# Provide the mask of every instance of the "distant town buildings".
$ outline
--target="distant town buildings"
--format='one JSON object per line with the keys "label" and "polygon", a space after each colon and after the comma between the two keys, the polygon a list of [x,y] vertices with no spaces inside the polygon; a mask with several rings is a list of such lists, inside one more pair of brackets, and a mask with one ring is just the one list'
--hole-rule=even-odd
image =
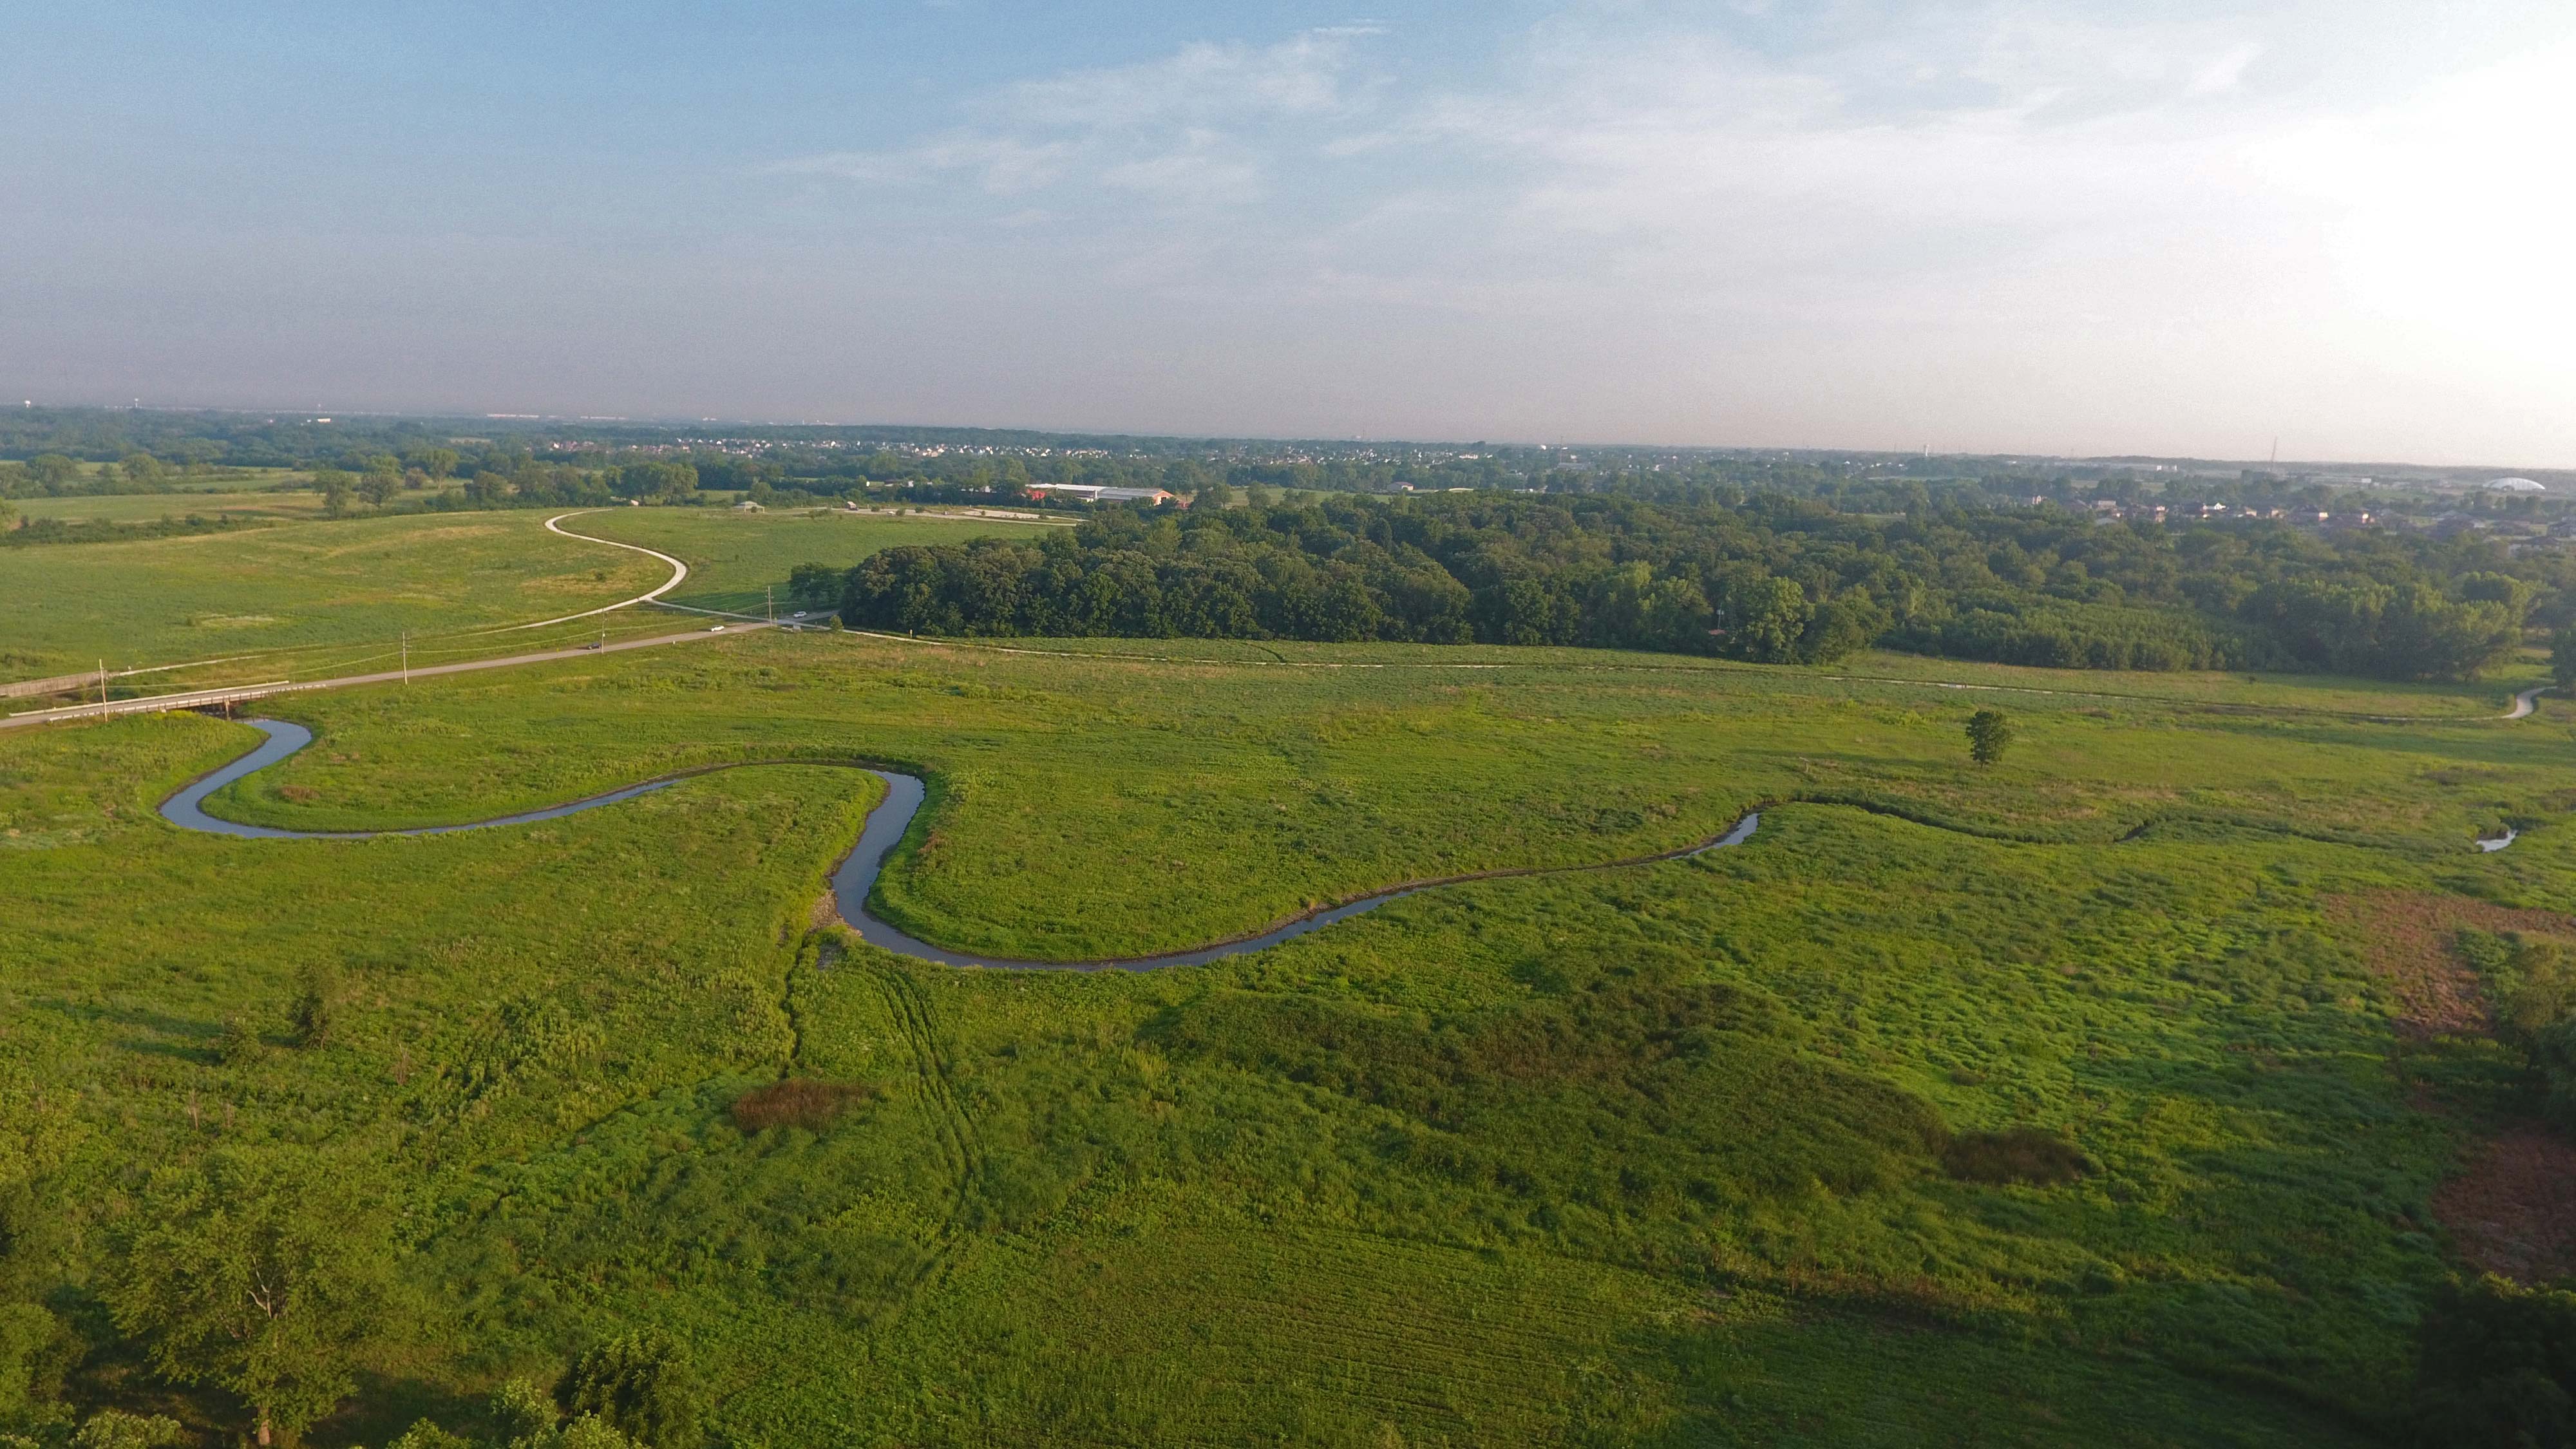
{"label": "distant town buildings", "polygon": [[1159,488],[1120,487],[1082,484],[1040,484],[1027,485],[1027,492],[1038,496],[1101,503],[1141,503],[1151,507],[1179,501],[1174,494]]}

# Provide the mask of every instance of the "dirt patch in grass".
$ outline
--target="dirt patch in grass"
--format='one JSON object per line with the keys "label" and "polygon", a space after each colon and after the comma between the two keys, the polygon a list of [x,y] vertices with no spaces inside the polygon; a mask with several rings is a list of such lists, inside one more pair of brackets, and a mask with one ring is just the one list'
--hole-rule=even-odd
{"label": "dirt patch in grass", "polygon": [[2554,912],[2510,908],[2454,896],[2403,892],[2327,896],[2321,901],[2328,919],[2348,930],[2372,971],[2390,983],[2400,1004],[2399,1031],[2419,1039],[2438,1035],[2485,1032],[2491,1024],[2475,973],[2454,947],[2456,934],[2463,929],[2557,935],[2576,934],[2576,920]]}
{"label": "dirt patch in grass", "polygon": [[2450,1232],[2460,1258],[2473,1268],[2533,1284],[2576,1273],[2576,1189],[2576,1145],[2538,1125],[2514,1126],[2473,1149],[2465,1170],[2434,1194],[2434,1214]]}
{"label": "dirt patch in grass", "polygon": [[864,1085],[803,1079],[791,1079],[765,1085],[734,1101],[730,1112],[738,1128],[748,1133],[781,1126],[794,1126],[819,1132],[853,1105],[873,1095],[872,1089]]}

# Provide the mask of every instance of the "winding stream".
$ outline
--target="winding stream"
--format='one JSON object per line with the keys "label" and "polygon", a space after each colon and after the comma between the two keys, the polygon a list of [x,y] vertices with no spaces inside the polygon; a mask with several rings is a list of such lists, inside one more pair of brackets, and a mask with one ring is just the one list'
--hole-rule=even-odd
{"label": "winding stream", "polygon": [[[863,940],[884,950],[940,964],[1018,970],[1145,970],[1203,964],[1264,949],[1420,891],[1468,881],[1606,870],[1689,857],[1744,842],[1758,827],[1759,813],[1747,814],[1724,835],[1694,846],[1653,855],[1585,865],[1502,869],[1406,883],[1295,916],[1257,933],[1190,950],[1146,956],[1078,961],[1045,961],[986,956],[951,950],[924,942],[872,914],[865,904],[889,852],[900,842],[927,796],[924,782],[910,774],[857,765],[885,782],[888,794],[869,814],[857,843],[831,873],[830,882],[840,915]],[[541,809],[462,824],[373,831],[298,831],[228,821],[205,813],[202,802],[217,790],[293,755],[312,743],[310,730],[289,722],[256,718],[247,722],[267,736],[260,745],[179,790],[160,805],[161,816],[182,828],[244,839],[349,840],[445,834],[555,819],[631,799],[710,771],[696,770]],[[823,761],[781,761],[715,767],[738,768],[760,763],[827,764]]]}

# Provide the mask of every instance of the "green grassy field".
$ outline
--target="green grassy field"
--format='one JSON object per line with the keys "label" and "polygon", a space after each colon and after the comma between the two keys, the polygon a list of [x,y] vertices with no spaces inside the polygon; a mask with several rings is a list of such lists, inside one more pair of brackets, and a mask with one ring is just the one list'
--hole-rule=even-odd
{"label": "green grassy field", "polygon": [[[785,580],[796,565],[812,562],[846,568],[879,549],[895,545],[951,543],[987,536],[1022,537],[1044,532],[1044,526],[993,520],[962,520],[941,515],[848,514],[833,510],[772,511],[753,514],[724,509],[655,508],[606,511],[585,516],[584,532],[658,549],[690,561],[693,575],[669,599],[696,608],[762,614],[764,587],[773,588],[779,604],[786,605]],[[782,618],[794,606],[780,608]]]}
{"label": "green grassy field", "polygon": [[196,515],[210,519],[225,516],[290,520],[320,519],[325,503],[319,494],[302,492],[237,491],[239,483],[227,485],[227,491],[188,491],[159,494],[41,497],[10,500],[10,507],[29,519],[58,519],[69,522],[147,523]]}
{"label": "green grassy field", "polygon": [[[0,643],[0,679],[48,677],[107,662],[110,669],[147,668],[150,672],[112,682],[122,696],[225,684],[325,677],[392,667],[407,629],[413,664],[433,664],[688,628],[697,615],[656,609],[631,610],[532,633],[496,629],[618,601],[660,583],[668,569],[648,558],[546,533],[547,512],[523,511],[321,519],[311,494],[269,494],[281,526],[237,533],[0,551],[0,585],[27,602]],[[590,510],[566,527],[661,549],[690,561],[693,576],[670,598],[691,608],[761,613],[765,586],[784,599],[787,574],[802,561],[848,564],[889,543],[1028,531],[1025,525],[918,517],[829,517],[655,508]],[[29,501],[63,517],[154,521],[181,504],[177,495]]]}
{"label": "green grassy field", "polygon": [[[2185,679],[2163,699],[2015,695],[2021,743],[1991,771],[1966,766],[1959,723],[1982,698],[1928,685],[1592,652],[1227,645],[1232,654],[1114,641],[1020,653],[804,633],[282,702],[318,744],[213,803],[219,814],[320,828],[454,822],[727,759],[890,760],[929,775],[933,802],[880,889],[884,913],[947,945],[1064,958],[1198,944],[1335,897],[1422,875],[1618,858],[1702,840],[1762,805],[1752,842],[1683,863],[1441,888],[1254,956],[1155,975],[951,972],[815,935],[823,877],[875,795],[868,776],[802,763],[733,771],[540,827],[360,843],[223,841],[166,828],[152,803],[253,736],[188,716],[0,735],[0,1101],[72,1100],[77,1144],[46,1188],[81,1217],[51,1302],[88,1324],[102,1247],[143,1166],[244,1144],[318,1155],[400,1208],[399,1299],[365,1388],[315,1442],[371,1444],[630,1325],[676,1334],[714,1385],[727,1444],[2316,1444],[2372,1442],[2402,1401],[2419,1305],[2455,1263],[2435,1197],[2501,1099],[2493,1050],[2408,1026],[2419,986],[2375,963],[2387,919],[2445,900],[2486,911],[2571,905],[2576,716],[2386,724],[2341,717],[2380,686]],[[783,1073],[851,1087],[837,1119],[745,1132],[730,1104]],[[2084,1161],[2071,1180],[1984,1181],[1979,1135],[2024,1129],[2071,1142]],[[284,1044],[296,973],[320,960],[345,973],[350,1013],[326,1047]],[[803,533],[744,533],[722,585],[816,554]],[[111,1343],[71,1377],[75,1397],[146,1393]],[[635,511],[636,527],[716,531],[737,521]],[[2483,690],[2428,694],[2423,713],[2488,712]],[[270,1035],[257,1054],[217,1052],[228,1017]],[[2026,683],[2029,672],[1943,665],[1950,682]],[[2507,820],[2525,835],[2492,857],[2468,842]]]}
{"label": "green grassy field", "polygon": [[[545,533],[542,515],[531,512],[398,516],[118,543],[67,545],[0,551],[0,595],[10,599],[9,628],[0,641],[0,669],[9,678],[41,677],[95,666],[104,657],[111,670],[223,659],[230,665],[165,676],[172,685],[236,678],[308,677],[345,662],[351,645],[390,647],[403,630],[431,637],[545,618],[627,598],[659,582],[669,571],[651,559]],[[457,645],[429,642],[424,656]]]}

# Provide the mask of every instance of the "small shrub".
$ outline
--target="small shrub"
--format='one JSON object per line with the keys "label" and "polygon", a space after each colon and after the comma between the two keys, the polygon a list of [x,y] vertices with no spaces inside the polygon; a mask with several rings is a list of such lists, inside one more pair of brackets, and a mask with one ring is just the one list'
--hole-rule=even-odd
{"label": "small shrub", "polygon": [[242,1016],[235,1015],[224,1018],[215,1048],[217,1057],[225,1066],[243,1066],[258,1060],[266,1054],[266,1043],[256,1028]]}
{"label": "small shrub", "polygon": [[793,1078],[768,1084],[739,1097],[731,1106],[732,1119],[743,1132],[753,1133],[781,1126],[794,1126],[817,1132],[826,1127],[852,1105],[873,1094],[863,1085]]}
{"label": "small shrub", "polygon": [[299,992],[290,1010],[290,1030],[296,1045],[307,1048],[323,1046],[329,1041],[338,1013],[341,994],[337,974],[329,965],[317,963],[307,966],[302,973]]}
{"label": "small shrub", "polygon": [[2017,1127],[1998,1132],[1968,1134],[1952,1138],[1941,1153],[1944,1167],[1955,1179],[1992,1184],[2018,1183],[2052,1185],[2080,1180],[2093,1170],[2093,1164],[2077,1147],[2052,1133],[2033,1127]]}

